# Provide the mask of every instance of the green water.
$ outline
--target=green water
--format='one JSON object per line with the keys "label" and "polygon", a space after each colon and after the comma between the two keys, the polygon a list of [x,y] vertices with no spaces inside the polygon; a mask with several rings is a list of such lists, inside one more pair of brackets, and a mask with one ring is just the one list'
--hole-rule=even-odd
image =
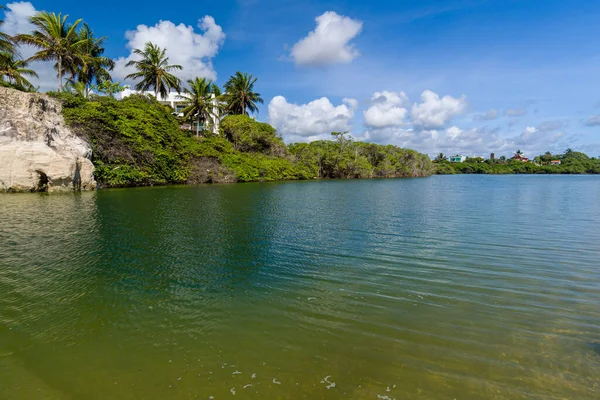
{"label": "green water", "polygon": [[444,176],[421,179],[305,182],[111,190],[73,195],[0,195],[0,399],[10,399],[312,399],[600,399],[600,177],[588,176]]}

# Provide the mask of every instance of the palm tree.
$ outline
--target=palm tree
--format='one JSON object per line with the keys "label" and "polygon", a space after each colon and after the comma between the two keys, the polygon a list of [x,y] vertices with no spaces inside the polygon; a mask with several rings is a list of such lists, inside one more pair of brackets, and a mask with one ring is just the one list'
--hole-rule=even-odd
{"label": "palm tree", "polygon": [[434,162],[442,162],[447,160],[447,158],[443,153],[439,153],[434,160]]}
{"label": "palm tree", "polygon": [[103,56],[104,51],[103,42],[107,37],[95,38],[94,33],[88,25],[84,23],[82,27],[77,34],[82,43],[80,50],[80,59],[73,63],[69,63],[65,68],[70,74],[69,82],[74,83],[82,83],[84,87],[84,97],[88,96],[93,82],[100,84],[105,81],[110,81],[111,77],[109,71],[113,69],[115,64],[113,60],[108,57]]}
{"label": "palm tree", "polygon": [[254,85],[257,79],[250,74],[238,72],[231,76],[224,86],[225,90],[225,98],[228,104],[227,111],[232,114],[240,114],[247,115],[247,110],[254,112],[258,112],[258,108],[257,103],[263,103],[263,99],[261,98],[259,93],[254,92]]}
{"label": "palm tree", "polygon": [[80,50],[83,45],[87,44],[88,39],[78,37],[77,28],[82,20],[78,19],[71,25],[67,23],[68,15],[57,14],[46,12],[38,12],[28,20],[38,29],[28,34],[20,34],[15,36],[16,42],[30,45],[40,50],[27,60],[30,61],[56,61],[55,67],[57,71],[58,85],[59,92],[63,90],[63,82],[64,66],[81,63],[81,57]]}
{"label": "palm tree", "polygon": [[220,94],[220,89],[212,81],[197,77],[196,79],[186,81],[189,88],[184,88],[184,95],[179,97],[186,100],[186,106],[182,111],[184,114],[184,118],[189,119],[196,118],[197,125],[196,128],[196,138],[199,134],[200,121],[214,121],[215,118],[218,118],[218,110],[216,113],[214,110]]}
{"label": "palm tree", "polygon": [[16,54],[11,52],[0,52],[0,83],[5,84],[2,86],[10,86],[23,91],[32,91],[36,89],[34,87],[26,77],[39,77],[34,70],[28,68],[28,61],[17,58]]}
{"label": "palm tree", "polygon": [[127,75],[125,79],[138,79],[142,80],[135,85],[135,89],[139,91],[145,91],[153,88],[157,99],[159,94],[166,99],[170,90],[175,89],[179,94],[181,91],[181,80],[169,72],[173,70],[181,70],[183,66],[177,65],[168,65],[169,58],[165,55],[166,49],[162,49],[158,46],[150,42],[146,42],[144,50],[135,49],[134,53],[142,58],[138,61],[134,60],[127,62],[126,67],[133,66],[137,69],[137,72]]}
{"label": "palm tree", "polygon": [[[11,37],[7,34],[1,31],[0,32],[0,52],[7,53],[14,53],[15,49],[13,41]],[[5,10],[5,7],[2,5],[0,5],[0,10]],[[1,28],[4,22],[3,20],[0,20],[0,28]]]}

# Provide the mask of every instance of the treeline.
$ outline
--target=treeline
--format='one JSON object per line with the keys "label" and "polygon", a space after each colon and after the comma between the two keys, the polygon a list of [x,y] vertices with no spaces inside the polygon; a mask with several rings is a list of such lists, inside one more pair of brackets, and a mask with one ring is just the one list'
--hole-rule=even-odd
{"label": "treeline", "polygon": [[[511,159],[492,159],[484,160],[481,158],[467,158],[463,163],[451,163],[438,156],[434,161],[435,169],[435,174],[454,174],[458,173],[473,174],[600,174],[600,159],[590,157],[584,153],[575,151],[569,149],[563,154],[552,154],[548,152],[543,155],[538,156],[531,162],[523,162],[519,160]],[[556,165],[551,164],[552,160],[560,161],[560,164]]]}
{"label": "treeline", "polygon": [[221,122],[219,135],[214,135],[206,131],[197,139],[194,132],[183,130],[169,107],[161,104],[152,96],[135,95],[119,100],[104,96],[95,96],[87,99],[76,94],[55,92],[51,95],[62,100],[65,120],[74,132],[91,143],[93,150],[92,161],[96,168],[95,177],[101,187],[117,187],[181,183],[236,182],[330,178],[414,177],[430,175],[434,166],[426,155],[410,150],[353,141],[347,134],[334,133],[335,141],[319,141],[308,144],[293,144],[288,147],[271,125],[259,122],[245,115],[228,115]]}

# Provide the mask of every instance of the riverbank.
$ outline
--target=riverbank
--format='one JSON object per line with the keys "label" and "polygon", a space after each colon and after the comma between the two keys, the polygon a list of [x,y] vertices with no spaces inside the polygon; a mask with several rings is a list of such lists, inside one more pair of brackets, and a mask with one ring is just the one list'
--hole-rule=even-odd
{"label": "riverbank", "polygon": [[476,159],[468,159],[464,162],[458,163],[451,163],[447,161],[434,162],[435,168],[435,173],[440,175],[457,174],[487,174],[491,175],[510,174],[600,174],[600,159],[596,158],[591,158],[584,153],[572,151],[559,156],[560,158],[560,164],[553,165],[549,164],[544,165],[532,162],[524,162],[516,160],[498,160],[490,159],[486,160]]}
{"label": "riverbank", "polygon": [[[358,142],[343,133],[335,133],[332,140],[286,145],[273,127],[244,115],[228,115],[221,121],[219,135],[202,132],[197,137],[196,132],[181,129],[182,121],[172,114],[172,110],[148,96],[134,95],[121,100],[96,96],[89,99],[69,93],[50,93],[49,96],[9,90],[23,99],[23,115],[28,112],[29,97],[35,96],[44,99],[63,115],[65,128],[71,130],[65,134],[90,145],[89,158],[94,167],[94,177],[98,188],[146,186],[174,184],[218,183],[337,178],[378,178],[430,176],[433,172],[433,165],[428,156],[409,149]],[[15,187],[10,184],[10,176],[2,185],[4,191],[46,191],[53,188],[54,178],[40,167],[35,170],[47,177],[46,183]],[[42,120],[47,116],[42,113],[34,118]],[[33,171],[23,171],[23,175],[37,173]],[[7,165],[7,170],[14,171],[13,165]],[[35,159],[36,154],[30,154],[28,158]],[[48,146],[48,153],[54,151]]]}

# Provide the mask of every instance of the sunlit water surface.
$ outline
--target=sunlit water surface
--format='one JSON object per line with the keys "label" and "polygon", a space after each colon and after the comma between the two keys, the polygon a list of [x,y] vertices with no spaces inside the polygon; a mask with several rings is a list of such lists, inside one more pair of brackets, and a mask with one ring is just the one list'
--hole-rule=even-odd
{"label": "sunlit water surface", "polygon": [[5,399],[298,399],[600,399],[600,177],[589,176],[446,176],[421,179],[302,182],[127,189],[63,195],[0,195],[0,398]]}

